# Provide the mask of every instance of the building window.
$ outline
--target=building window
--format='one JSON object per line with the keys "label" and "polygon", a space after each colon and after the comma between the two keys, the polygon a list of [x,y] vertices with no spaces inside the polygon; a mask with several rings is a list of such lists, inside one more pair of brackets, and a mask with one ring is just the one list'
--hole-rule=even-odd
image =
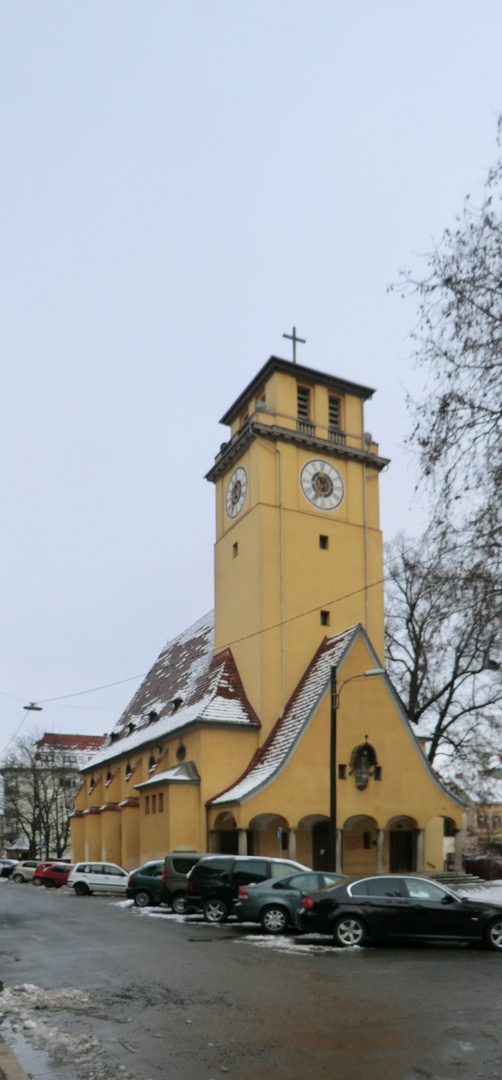
{"label": "building window", "polygon": [[125,774],[125,778],[126,780],[131,776],[132,772],[132,768],[130,762],[128,761],[126,765]]}
{"label": "building window", "polygon": [[320,535],[319,538],[319,545],[320,549],[325,550],[327,550],[329,546],[329,540],[328,536],[324,535]]}
{"label": "building window", "polygon": [[145,796],[145,815],[149,815],[150,811],[150,798],[149,796]]}
{"label": "building window", "polygon": [[177,749],[176,753],[176,757],[177,761],[181,763],[185,760],[186,756],[186,749],[183,743],[180,743]]}
{"label": "building window", "polygon": [[341,780],[345,780],[347,777],[347,768],[346,764],[339,764],[338,767],[338,778]]}
{"label": "building window", "polygon": [[152,802],[151,811],[152,809],[152,814],[155,814],[157,809],[156,802],[156,796],[154,793],[151,798]]}
{"label": "building window", "polygon": [[374,766],[373,775],[375,780],[377,781],[381,781],[382,777],[382,768],[379,764]]}
{"label": "building window", "polygon": [[159,793],[158,798],[158,813],[162,813],[164,809],[164,804],[163,793]]}
{"label": "building window", "polygon": [[496,814],[492,815],[492,827],[495,829],[500,829],[501,827],[502,819],[500,814]]}
{"label": "building window", "polygon": [[255,398],[256,406],[257,407],[260,405],[265,405],[266,401],[265,387],[262,387],[257,393]]}
{"label": "building window", "polygon": [[320,621],[321,625],[325,626],[329,626],[330,624],[330,615],[329,611],[321,611],[320,614]]}
{"label": "building window", "polygon": [[233,558],[237,557],[238,553],[238,542],[234,542],[233,544],[232,551]]}
{"label": "building window", "polygon": [[297,391],[297,411],[298,419],[301,420],[308,421],[310,417],[310,391],[308,387],[298,386]]}
{"label": "building window", "polygon": [[487,815],[484,813],[479,813],[477,816],[477,826],[481,828],[486,828],[487,824]]}
{"label": "building window", "polygon": [[372,845],[372,835],[370,831],[366,831],[368,832],[363,832],[363,848],[367,850],[367,849],[371,849]]}
{"label": "building window", "polygon": [[338,430],[340,429],[340,399],[329,395],[329,427]]}
{"label": "building window", "polygon": [[149,759],[149,771],[151,771],[156,767],[156,763],[155,759],[153,755],[151,755]]}

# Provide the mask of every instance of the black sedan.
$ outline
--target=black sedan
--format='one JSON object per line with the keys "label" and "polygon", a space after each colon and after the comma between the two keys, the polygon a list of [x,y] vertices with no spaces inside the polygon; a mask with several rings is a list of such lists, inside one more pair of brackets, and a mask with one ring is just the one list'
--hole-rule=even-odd
{"label": "black sedan", "polygon": [[430,879],[401,875],[384,875],[353,880],[304,896],[301,902],[300,925],[304,933],[331,934],[338,946],[362,945],[366,942],[378,942],[421,941],[482,943],[487,948],[502,951],[502,906],[483,901],[466,899],[458,896],[446,887]]}

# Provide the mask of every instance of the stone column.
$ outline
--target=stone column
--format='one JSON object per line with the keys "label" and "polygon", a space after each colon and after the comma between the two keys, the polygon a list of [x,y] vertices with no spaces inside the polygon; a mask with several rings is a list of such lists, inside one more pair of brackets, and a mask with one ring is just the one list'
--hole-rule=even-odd
{"label": "stone column", "polygon": [[382,875],[385,871],[385,830],[381,829],[377,829],[377,873]]}
{"label": "stone column", "polygon": [[[336,829],[336,861],[335,872],[339,873],[343,872],[343,829]],[[328,870],[332,869],[328,866]]]}
{"label": "stone column", "polygon": [[289,828],[288,835],[288,857],[293,860],[296,860],[296,828]]}
{"label": "stone column", "polygon": [[424,872],[425,868],[425,830],[422,828],[417,830],[416,835],[416,866],[417,872]]}
{"label": "stone column", "polygon": [[462,829],[455,832],[454,842],[455,844],[454,851],[454,871],[462,871]]}
{"label": "stone column", "polygon": [[239,827],[238,846],[238,855],[248,855],[247,830]]}

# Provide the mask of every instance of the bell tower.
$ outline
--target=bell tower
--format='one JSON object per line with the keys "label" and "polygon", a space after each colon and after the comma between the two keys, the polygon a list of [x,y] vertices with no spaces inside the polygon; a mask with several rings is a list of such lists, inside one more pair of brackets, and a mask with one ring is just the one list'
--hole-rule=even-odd
{"label": "bell tower", "polygon": [[231,646],[248,698],[262,721],[264,737],[277,718],[322,640],[358,622],[363,624],[379,656],[384,656],[382,539],[379,527],[378,475],[388,463],[364,428],[363,403],[374,394],[372,389],[272,356],[221,419],[221,423],[230,426],[230,439],[223,444],[207,477],[216,487],[215,600],[215,651]]}

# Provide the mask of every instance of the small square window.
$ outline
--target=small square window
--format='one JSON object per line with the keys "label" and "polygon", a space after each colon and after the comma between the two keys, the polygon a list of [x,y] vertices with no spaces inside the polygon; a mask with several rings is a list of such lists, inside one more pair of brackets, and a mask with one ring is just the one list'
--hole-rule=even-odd
{"label": "small square window", "polygon": [[319,538],[319,545],[320,549],[327,550],[329,546],[329,540],[328,536],[324,535],[320,535]]}
{"label": "small square window", "polygon": [[347,768],[346,764],[339,764],[338,767],[338,778],[341,780],[345,780],[347,775]]}
{"label": "small square window", "polygon": [[330,615],[329,611],[321,611],[320,614],[320,621],[321,625],[325,626],[329,626],[330,624]]}
{"label": "small square window", "polygon": [[238,553],[238,542],[234,542],[233,545],[232,550],[232,554],[233,558],[237,557]]}
{"label": "small square window", "polygon": [[381,781],[382,777],[382,767],[379,765],[375,765],[373,775],[374,775],[374,779],[378,781]]}

